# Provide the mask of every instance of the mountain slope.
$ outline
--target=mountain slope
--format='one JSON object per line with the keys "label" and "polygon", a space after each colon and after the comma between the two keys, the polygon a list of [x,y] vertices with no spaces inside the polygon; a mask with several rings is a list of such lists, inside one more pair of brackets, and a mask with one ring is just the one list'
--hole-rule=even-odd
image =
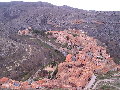
{"label": "mountain slope", "polygon": [[45,43],[42,42],[36,38],[33,38],[29,36],[23,36],[13,35],[14,39],[17,38],[16,41],[10,39],[2,38],[0,38],[0,70],[0,77],[6,76],[16,80],[25,80],[27,79],[34,74],[37,70],[42,68],[49,63],[53,61],[61,62],[64,61],[64,57],[63,54],[58,51],[56,54],[56,50],[50,46]]}
{"label": "mountain slope", "polygon": [[111,56],[115,58],[115,62],[118,63],[119,63],[120,55],[120,12],[111,11],[106,12],[102,11],[89,11],[81,10],[66,6],[55,6],[51,4],[42,2],[33,2],[35,3],[27,2],[11,2],[7,3],[0,3],[0,35],[4,37],[6,37],[17,32],[17,31],[25,28],[30,26],[35,30],[61,30],[68,29],[68,28],[80,30],[81,29],[86,32],[87,32],[88,35],[93,37],[99,40],[104,43],[108,46],[107,51]]}

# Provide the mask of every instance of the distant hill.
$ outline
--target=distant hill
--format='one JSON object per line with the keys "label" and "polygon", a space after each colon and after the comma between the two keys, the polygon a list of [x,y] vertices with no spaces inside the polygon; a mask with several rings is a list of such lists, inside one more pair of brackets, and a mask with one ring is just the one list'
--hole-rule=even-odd
{"label": "distant hill", "polygon": [[74,29],[81,30],[81,29],[86,32],[87,32],[88,35],[98,39],[104,43],[108,46],[108,53],[109,53],[116,59],[117,63],[119,58],[120,60],[120,12],[110,11],[106,12],[102,11],[88,11],[80,9],[74,8],[67,6],[56,6],[49,3],[39,2],[1,2],[0,5],[0,35],[3,36],[8,36],[17,32],[18,30],[23,29],[29,26],[30,26],[35,30],[62,30],[71,28]]}

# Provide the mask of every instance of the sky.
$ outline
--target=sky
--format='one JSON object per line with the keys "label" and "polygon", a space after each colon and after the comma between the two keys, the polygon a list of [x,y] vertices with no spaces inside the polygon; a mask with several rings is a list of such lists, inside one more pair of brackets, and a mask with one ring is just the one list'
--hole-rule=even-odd
{"label": "sky", "polygon": [[32,2],[42,1],[43,2],[48,2],[55,5],[60,6],[65,5],[70,6],[76,8],[87,10],[91,10],[102,11],[120,11],[120,0],[0,0],[0,2],[4,2],[17,1]]}

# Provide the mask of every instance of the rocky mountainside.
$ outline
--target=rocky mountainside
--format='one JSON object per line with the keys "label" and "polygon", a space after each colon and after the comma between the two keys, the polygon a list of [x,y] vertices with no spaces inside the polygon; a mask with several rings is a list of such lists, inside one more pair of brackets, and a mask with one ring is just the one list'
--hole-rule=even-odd
{"label": "rocky mountainside", "polygon": [[49,3],[41,2],[0,2],[0,79],[0,89],[8,88],[9,89],[23,89],[23,90],[32,88],[33,89],[41,89],[62,88],[76,90],[78,87],[78,90],[85,89],[96,89],[112,88],[111,90],[120,89],[119,87],[120,65],[119,67],[120,61],[120,12],[110,11],[88,11],[70,7],[68,6],[56,6]]}
{"label": "rocky mountainside", "polygon": [[[26,80],[36,72],[37,72],[37,70],[42,68],[48,64],[49,63],[53,61],[60,62],[64,61],[64,57],[62,53],[56,50],[52,47],[48,45],[40,40],[39,39],[28,36],[20,36],[16,34],[17,35],[15,35],[9,39],[4,38],[0,38],[0,74],[1,72],[0,77],[1,77],[5,76],[16,80]],[[16,38],[18,39],[15,39]]]}
{"label": "rocky mountainside", "polygon": [[110,53],[111,56],[115,58],[116,63],[119,63],[118,59],[120,58],[120,16],[120,12],[110,11],[106,12],[102,11],[90,11],[82,10],[66,6],[56,6],[48,3],[40,2],[36,2],[32,3],[28,2],[11,2],[7,3],[1,2],[0,5],[0,35],[2,36],[6,36],[6,37],[20,30],[30,26],[34,29],[37,30],[56,30],[73,29],[82,30],[86,32],[87,32],[88,35],[94,37],[104,43],[108,46],[107,52]]}

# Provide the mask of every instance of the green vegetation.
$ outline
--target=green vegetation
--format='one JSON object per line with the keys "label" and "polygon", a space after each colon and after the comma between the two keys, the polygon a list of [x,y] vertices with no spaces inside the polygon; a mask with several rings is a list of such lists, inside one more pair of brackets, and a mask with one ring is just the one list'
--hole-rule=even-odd
{"label": "green vegetation", "polygon": [[68,90],[70,89],[60,88],[55,88],[53,89],[50,90]]}
{"label": "green vegetation", "polygon": [[[56,50],[52,47],[46,43],[49,39],[48,37],[48,40],[43,40],[47,38],[47,35],[43,37],[42,35],[45,35],[41,33],[45,33],[41,31],[40,32],[38,31],[33,32],[35,33],[39,33],[40,38],[38,38],[30,36],[19,36],[19,35],[15,37],[15,36],[12,37],[15,38],[13,37],[17,38],[16,37],[21,40],[18,41],[22,42],[22,44],[32,45],[30,46],[35,47],[39,49],[39,48],[44,50],[45,51],[41,53],[44,53],[41,55],[45,55],[43,56],[47,58],[47,59],[44,63],[40,61],[41,63],[37,65],[35,69],[30,67],[31,68],[21,68],[25,71],[23,72],[18,76],[14,77],[17,78],[14,80],[20,80],[25,81],[31,77],[31,75],[33,75],[37,70],[38,69],[43,69],[44,66],[48,65],[48,64],[50,61],[53,66],[57,64],[59,62],[60,62],[64,61],[65,59],[65,57],[60,51]],[[17,52],[17,57],[21,57],[18,59],[21,59],[23,55],[26,55],[26,53],[25,49],[21,50],[19,51],[21,52]],[[56,73],[57,72],[52,73],[52,76],[49,77],[50,79],[55,77]],[[36,77],[35,80],[39,80],[42,78],[40,77]],[[29,67],[31,64],[27,66],[23,66],[25,67]],[[14,55],[11,56],[16,56],[16,52]],[[14,58],[12,57],[8,56],[10,57],[8,58]],[[59,61],[57,62],[53,62],[55,61]],[[21,53],[22,52],[24,53]],[[15,58],[16,60],[16,57]]]}
{"label": "green vegetation", "polygon": [[63,54],[59,51],[54,49],[54,48],[47,44],[43,42],[38,39],[39,44],[40,46],[45,48],[49,50],[50,50],[48,57],[53,58],[51,57],[55,57],[59,55],[59,57],[63,59],[64,61],[65,58]]}
{"label": "green vegetation", "polygon": [[62,48],[66,48],[68,45],[68,43],[66,43],[62,45]]}
{"label": "green vegetation", "polygon": [[36,39],[39,45],[43,47],[48,49],[52,49],[53,48],[49,45],[43,42],[38,39]]}
{"label": "green vegetation", "polygon": [[27,72],[23,74],[22,76],[22,78],[23,76],[22,81],[25,81],[31,77],[29,76],[31,76],[29,72]]}
{"label": "green vegetation", "polygon": [[47,35],[52,35],[52,33],[50,32],[48,32]]}
{"label": "green vegetation", "polygon": [[104,85],[100,87],[100,89],[105,90],[116,90],[114,87],[106,85]]}
{"label": "green vegetation", "polygon": [[119,82],[115,84],[117,87],[120,87],[120,83]]}
{"label": "green vegetation", "polygon": [[36,81],[41,80],[44,78],[42,77],[37,77],[32,80]]}
{"label": "green vegetation", "polygon": [[110,71],[105,74],[102,74],[98,75],[98,79],[108,79],[115,76],[112,76],[116,73],[119,73],[116,71]]}
{"label": "green vegetation", "polygon": [[72,48],[72,46],[70,45],[66,47],[68,48],[67,49],[71,50]]}
{"label": "green vegetation", "polygon": [[108,74],[106,75],[98,75],[98,79],[103,79],[110,78],[112,76]]}
{"label": "green vegetation", "polygon": [[78,34],[72,34],[74,37],[79,36]]}
{"label": "green vegetation", "polygon": [[47,35],[44,33],[47,31],[41,30],[42,31],[38,30],[33,30],[32,33],[35,34],[43,36]]}
{"label": "green vegetation", "polygon": [[114,58],[114,62],[117,64],[120,64],[120,58]]}
{"label": "green vegetation", "polygon": [[48,66],[52,66],[53,67],[58,65],[58,62],[54,61],[50,61],[52,62],[49,62]]}
{"label": "green vegetation", "polygon": [[52,38],[50,39],[54,41],[58,38],[54,37]]}

